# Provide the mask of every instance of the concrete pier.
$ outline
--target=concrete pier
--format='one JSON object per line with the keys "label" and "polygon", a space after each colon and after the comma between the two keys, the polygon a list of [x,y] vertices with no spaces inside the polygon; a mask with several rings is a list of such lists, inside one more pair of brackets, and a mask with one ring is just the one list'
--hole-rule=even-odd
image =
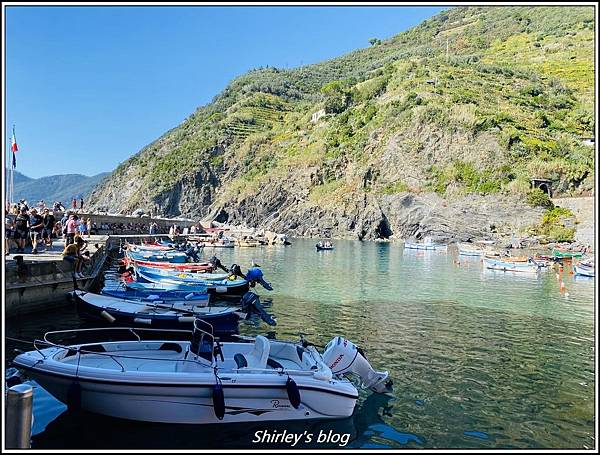
{"label": "concrete pier", "polygon": [[[15,317],[34,312],[51,310],[64,306],[69,303],[65,295],[74,288],[72,275],[73,271],[73,264],[62,260],[62,253],[64,246],[64,240],[54,240],[53,246],[42,251],[38,254],[24,253],[5,256],[5,313],[7,318]],[[90,253],[90,261],[85,272],[85,278],[77,280],[79,288],[84,288],[92,283],[97,276],[103,265],[106,258],[106,243],[109,236],[93,236],[84,239],[89,243],[87,249]]]}
{"label": "concrete pier", "polygon": [[[5,256],[5,314],[7,318],[19,317],[26,314],[51,310],[66,306],[70,304],[66,294],[74,289],[73,272],[73,265],[63,260],[64,240],[55,239],[52,247],[46,249],[35,255],[30,253],[12,254]],[[159,234],[151,236],[147,234],[136,234],[132,235],[92,235],[84,238],[88,243],[87,249],[90,253],[90,261],[84,269],[84,278],[76,280],[79,289],[91,290],[99,277],[110,251],[118,250],[119,246],[127,242],[138,243],[145,238],[169,238],[168,234]]]}

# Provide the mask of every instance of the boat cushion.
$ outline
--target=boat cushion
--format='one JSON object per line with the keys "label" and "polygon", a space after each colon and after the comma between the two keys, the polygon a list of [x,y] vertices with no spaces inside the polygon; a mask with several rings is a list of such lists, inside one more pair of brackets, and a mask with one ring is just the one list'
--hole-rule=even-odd
{"label": "boat cushion", "polygon": [[[260,369],[264,369],[266,368],[270,350],[270,343],[264,336],[258,335],[255,340],[253,348],[250,352],[245,355],[239,353],[234,356],[234,358],[239,365],[238,361],[235,357],[241,356],[245,360],[247,368]],[[239,362],[241,362],[240,358]]]}

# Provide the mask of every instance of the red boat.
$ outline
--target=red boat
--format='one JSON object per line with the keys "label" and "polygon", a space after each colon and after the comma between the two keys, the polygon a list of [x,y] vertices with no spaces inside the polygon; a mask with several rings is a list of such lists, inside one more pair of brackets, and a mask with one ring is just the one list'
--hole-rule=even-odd
{"label": "red boat", "polygon": [[188,272],[213,272],[213,266],[208,263],[176,263],[166,262],[144,261],[140,261],[134,260],[126,256],[123,260],[125,266],[127,267],[135,265],[164,269],[174,270]]}

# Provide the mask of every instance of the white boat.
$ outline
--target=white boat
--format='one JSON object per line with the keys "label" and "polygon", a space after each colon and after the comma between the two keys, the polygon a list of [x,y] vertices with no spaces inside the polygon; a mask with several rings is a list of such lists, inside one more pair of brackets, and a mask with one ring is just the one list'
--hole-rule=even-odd
{"label": "white boat", "polygon": [[431,237],[426,237],[423,242],[414,242],[404,241],[404,249],[430,250],[440,250],[447,251],[447,244],[442,244],[434,243]]}
{"label": "white boat", "polygon": [[465,256],[469,256],[480,257],[484,254],[484,250],[472,244],[464,243],[459,243],[457,244],[459,255]]}
{"label": "white boat", "polygon": [[[46,390],[73,409],[81,408],[91,412],[119,418],[142,421],[199,424],[328,418],[343,418],[352,415],[358,396],[357,388],[342,374],[349,373],[360,376],[363,386],[381,393],[389,391],[391,386],[387,372],[374,371],[355,345],[341,337],[334,338],[326,347],[323,355],[306,342],[273,341],[259,335],[250,342],[217,342],[205,323],[196,319],[193,332],[123,328],[134,341],[108,341],[65,346],[49,340],[55,336],[72,336],[83,332],[87,337],[109,329],[84,329],[47,333],[43,341],[35,340],[35,350],[18,355],[13,362],[17,368],[24,370]],[[191,341],[173,341],[174,332],[191,337]],[[169,332],[163,339],[157,338],[157,332]],[[142,338],[152,331],[152,337]]]}
{"label": "white boat", "polygon": [[540,272],[541,265],[532,260],[524,261],[513,261],[488,257],[484,257],[483,261],[484,265],[487,269],[516,272],[535,273]]}
{"label": "white boat", "polygon": [[573,265],[573,270],[576,275],[591,277],[595,277],[595,263],[592,261],[582,261]]}

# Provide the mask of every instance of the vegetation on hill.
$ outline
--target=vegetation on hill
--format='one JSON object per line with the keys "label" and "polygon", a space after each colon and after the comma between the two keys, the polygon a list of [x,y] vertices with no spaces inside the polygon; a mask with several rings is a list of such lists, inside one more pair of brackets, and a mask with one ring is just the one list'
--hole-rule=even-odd
{"label": "vegetation on hill", "polygon": [[[399,35],[329,61],[288,70],[270,67],[257,69],[238,77],[208,105],[200,108],[186,120],[117,168],[112,177],[114,183],[126,175],[144,189],[115,203],[122,209],[152,203],[172,212],[175,207],[163,203],[177,185],[211,185],[216,191],[206,202],[215,207],[237,203],[268,187],[293,187],[307,207],[326,203],[341,203],[349,193],[356,196],[435,192],[449,199],[470,194],[510,193],[526,200],[532,177],[552,179],[556,194],[573,194],[594,189],[594,148],[582,144],[582,138],[594,136],[594,9],[590,7],[461,7],[448,10]],[[180,205],[174,211],[205,214],[208,208]],[[326,114],[313,122],[311,117],[323,109]],[[102,186],[94,192],[94,198],[103,199]]]}

